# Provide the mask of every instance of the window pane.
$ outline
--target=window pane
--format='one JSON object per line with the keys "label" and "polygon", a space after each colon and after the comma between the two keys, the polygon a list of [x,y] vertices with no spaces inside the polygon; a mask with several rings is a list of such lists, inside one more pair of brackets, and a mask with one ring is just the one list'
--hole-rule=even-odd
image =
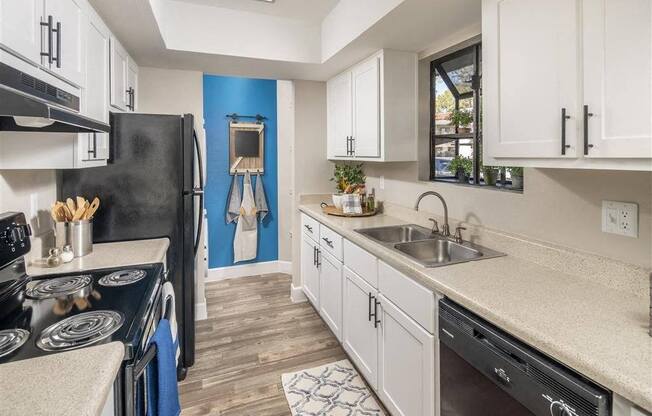
{"label": "window pane", "polygon": [[455,176],[448,171],[448,166],[450,162],[456,155],[456,141],[451,139],[436,139],[433,153],[435,158],[433,165],[434,175],[439,178],[446,177],[452,177]]}
{"label": "window pane", "polygon": [[458,90],[459,94],[463,94],[472,91],[472,77],[474,74],[474,51],[469,49],[469,52],[463,55],[442,63],[442,67],[447,74],[453,84]]}
{"label": "window pane", "polygon": [[455,134],[455,127],[450,120],[451,114],[455,108],[455,98],[444,82],[438,71],[435,70],[433,76],[433,82],[432,84],[434,89],[433,94],[435,102],[434,105],[435,111],[433,123],[435,127],[435,135]]}
{"label": "window pane", "polygon": [[[459,100],[459,111],[467,113],[473,117],[474,115],[474,100],[473,96],[468,98],[464,98]],[[458,133],[474,133],[474,123],[472,120],[467,126],[460,125],[459,128]]]}

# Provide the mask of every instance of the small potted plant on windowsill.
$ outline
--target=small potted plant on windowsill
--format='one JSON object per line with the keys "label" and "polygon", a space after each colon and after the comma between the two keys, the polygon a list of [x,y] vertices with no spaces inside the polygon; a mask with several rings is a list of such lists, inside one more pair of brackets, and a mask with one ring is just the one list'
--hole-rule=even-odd
{"label": "small potted plant on windowsill", "polygon": [[473,121],[473,116],[470,111],[460,110],[454,110],[451,115],[451,121],[457,128],[457,132],[460,134],[467,134],[471,132],[471,128],[469,126]]}
{"label": "small potted plant on windowsill", "polygon": [[483,176],[485,184],[485,185],[490,186],[495,186],[500,172],[498,168],[494,166],[482,166]]}
{"label": "small potted plant on windowsill", "polygon": [[458,155],[453,158],[450,162],[448,169],[451,173],[455,174],[457,178],[459,183],[464,183],[468,184],[471,173],[472,173],[473,166],[472,159],[464,156]]}
{"label": "small potted plant on windowsill", "polygon": [[523,168],[521,167],[509,167],[506,169],[510,172],[511,176],[512,188],[517,189],[523,189]]}
{"label": "small potted plant on windowsill", "polygon": [[364,188],[366,177],[362,168],[363,164],[336,164],[334,168],[334,175],[330,180],[335,182],[337,193],[332,195],[333,203],[337,209],[342,209],[342,195],[348,193],[354,193],[359,188]]}

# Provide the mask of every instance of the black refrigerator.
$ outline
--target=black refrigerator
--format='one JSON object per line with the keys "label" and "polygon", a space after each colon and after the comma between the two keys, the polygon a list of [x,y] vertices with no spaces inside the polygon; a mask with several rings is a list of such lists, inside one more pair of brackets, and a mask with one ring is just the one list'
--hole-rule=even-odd
{"label": "black refrigerator", "polygon": [[60,199],[80,195],[90,199],[98,195],[102,204],[93,221],[93,239],[95,243],[146,239],[168,237],[171,243],[167,253],[168,280],[172,282],[175,292],[180,354],[178,373],[180,379],[184,378],[187,369],[195,363],[195,258],[200,241],[203,198],[202,158],[199,144],[194,129],[192,115],[161,115],[126,113],[111,113],[110,156],[106,166],[77,170],[64,170],[61,176]]}

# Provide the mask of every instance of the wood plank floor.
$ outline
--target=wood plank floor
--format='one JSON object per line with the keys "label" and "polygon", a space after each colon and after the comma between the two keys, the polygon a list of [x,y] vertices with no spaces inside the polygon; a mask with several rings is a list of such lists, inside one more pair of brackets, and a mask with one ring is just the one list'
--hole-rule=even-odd
{"label": "wood plank floor", "polygon": [[290,414],[281,383],[280,374],[318,366],[346,358],[336,338],[310,305],[306,302],[293,304],[289,298],[291,277],[283,273],[227,280],[206,285],[208,319],[197,323],[196,348],[196,363],[189,371],[187,378],[180,385],[182,415],[259,416],[286,416]]}

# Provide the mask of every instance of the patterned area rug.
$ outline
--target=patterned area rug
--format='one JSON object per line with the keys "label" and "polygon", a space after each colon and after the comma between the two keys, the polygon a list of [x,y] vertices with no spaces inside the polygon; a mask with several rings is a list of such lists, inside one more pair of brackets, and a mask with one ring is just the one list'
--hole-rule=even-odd
{"label": "patterned area rug", "polygon": [[360,376],[347,359],[333,363],[297,372],[282,374],[282,384],[293,416],[385,416],[374,397],[368,389]]}

